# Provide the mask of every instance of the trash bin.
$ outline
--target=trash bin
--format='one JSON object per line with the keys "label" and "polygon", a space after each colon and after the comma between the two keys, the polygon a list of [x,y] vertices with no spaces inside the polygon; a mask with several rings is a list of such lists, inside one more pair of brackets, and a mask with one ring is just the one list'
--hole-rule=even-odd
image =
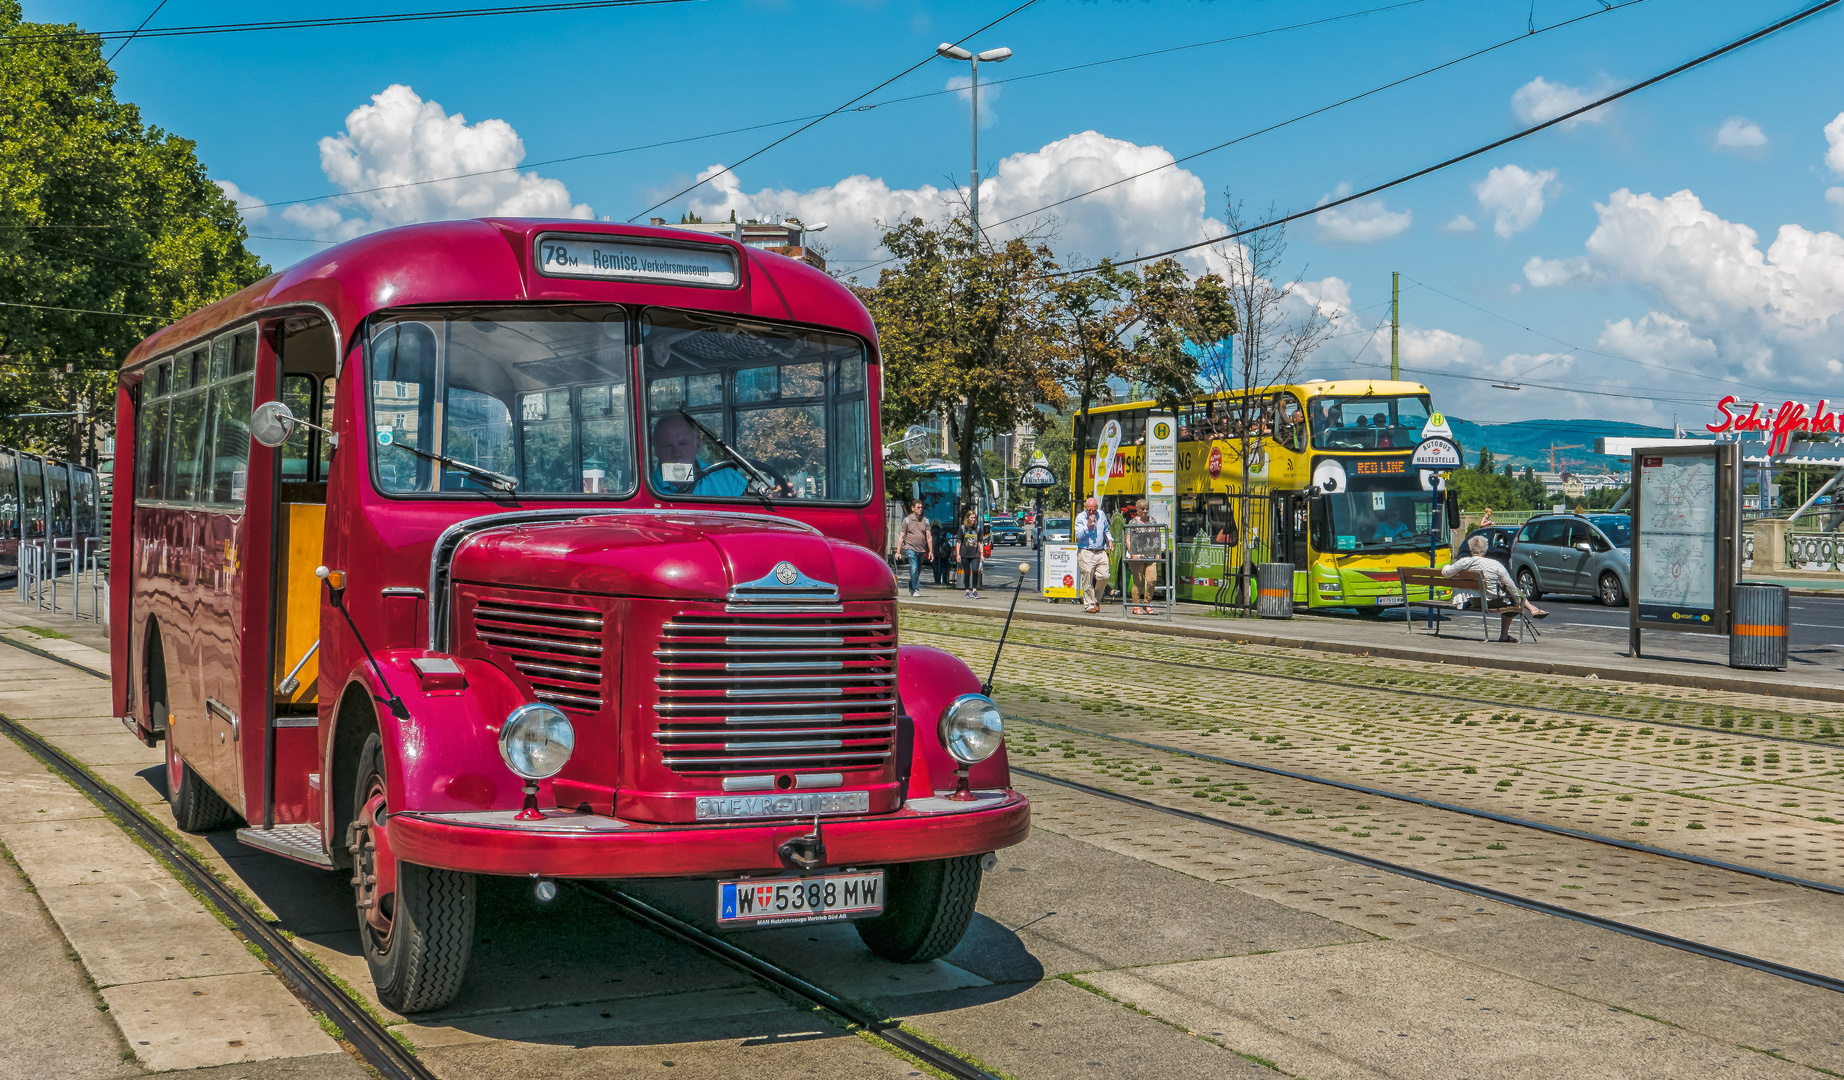
{"label": "trash bin", "polygon": [[1257,612],[1261,618],[1289,619],[1293,617],[1293,599],[1294,565],[1287,563],[1258,563],[1256,567],[1258,594]]}
{"label": "trash bin", "polygon": [[1781,670],[1787,667],[1789,611],[1789,592],[1786,586],[1745,581],[1734,586],[1729,657],[1729,666],[1740,669]]}

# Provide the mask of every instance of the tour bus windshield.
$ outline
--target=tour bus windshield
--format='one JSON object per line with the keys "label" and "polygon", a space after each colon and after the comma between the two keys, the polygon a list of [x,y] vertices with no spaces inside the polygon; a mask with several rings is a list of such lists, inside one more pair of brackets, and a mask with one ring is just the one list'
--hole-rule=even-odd
{"label": "tour bus windshield", "polygon": [[870,458],[867,438],[866,355],[862,342],[850,336],[656,308],[642,314],[641,337],[645,386],[649,486],[662,497],[788,500],[863,503],[870,495]]}
{"label": "tour bus windshield", "polygon": [[1409,449],[1416,446],[1432,412],[1427,395],[1397,396],[1328,396],[1312,398],[1308,407],[1313,447],[1322,450],[1358,450]]}
{"label": "tour bus windshield", "polygon": [[1316,547],[1329,552],[1395,552],[1428,550],[1433,529],[1434,496],[1417,488],[1406,490],[1365,490],[1328,493],[1323,497],[1329,516],[1329,532]]}
{"label": "tour bus windshield", "polygon": [[370,339],[370,397],[376,482],[385,493],[509,491],[537,495],[629,495],[635,486],[627,312],[619,307],[585,306],[404,312],[374,322]]}

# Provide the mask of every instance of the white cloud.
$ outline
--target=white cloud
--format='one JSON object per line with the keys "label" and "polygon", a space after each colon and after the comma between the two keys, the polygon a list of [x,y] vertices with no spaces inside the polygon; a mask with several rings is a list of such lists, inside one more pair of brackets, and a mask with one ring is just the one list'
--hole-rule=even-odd
{"label": "white cloud", "polygon": [[[328,238],[343,239],[385,227],[415,222],[496,215],[589,218],[590,207],[573,203],[563,182],[515,169],[526,153],[522,141],[508,122],[494,118],[470,125],[462,114],[448,114],[438,103],[420,98],[410,87],[395,83],[346,116],[344,132],[319,140],[321,170],[347,195],[325,202],[292,206],[282,213],[287,219]],[[433,183],[417,182],[459,176]]]}
{"label": "white cloud", "polygon": [[[992,125],[996,120],[996,106],[1003,88],[1003,84],[986,82],[981,85],[979,94],[980,126],[985,127]],[[955,91],[957,99],[963,103],[969,103],[972,96],[970,76],[952,76],[947,79],[945,89]]]}
{"label": "white cloud", "polygon": [[1443,230],[1452,233],[1471,233],[1476,231],[1477,225],[1467,215],[1459,214],[1442,226]]}
{"label": "white cloud", "polygon": [[1714,142],[1718,148],[1738,150],[1758,149],[1767,143],[1767,138],[1757,124],[1740,116],[1732,116],[1724,121],[1716,133]]}
{"label": "white cloud", "polygon": [[244,191],[236,183],[226,180],[213,181],[238,208],[246,224],[261,221],[268,217],[269,211],[263,200]]}
{"label": "white cloud", "polygon": [[[1830,376],[1824,362],[1844,352],[1844,237],[1829,231],[1815,232],[1796,224],[1782,225],[1764,252],[1753,228],[1719,218],[1688,189],[1662,198],[1621,189],[1596,206],[1600,222],[1585,244],[1590,255],[1621,278],[1651,288],[1694,337],[1714,342],[1718,360],[1727,373],[1823,386]],[[1654,337],[1665,332],[1666,324],[1655,319],[1648,330]]]}
{"label": "white cloud", "polygon": [[1605,275],[1586,257],[1575,257],[1553,260],[1533,256],[1523,265],[1523,274],[1531,285],[1538,288],[1554,287],[1572,284],[1597,282],[1606,280]]}
{"label": "white cloud", "polygon": [[1834,174],[1844,176],[1844,112],[1842,112],[1826,124],[1823,130],[1827,141],[1827,151],[1824,161]]}
{"label": "white cloud", "polygon": [[1530,171],[1516,165],[1494,167],[1484,180],[1472,186],[1481,208],[1494,215],[1494,232],[1501,237],[1508,237],[1532,227],[1540,217],[1545,205],[1546,193],[1552,190],[1557,174],[1555,170]]}
{"label": "white cloud", "polygon": [[[991,236],[1006,237],[1032,225],[1040,217],[1054,217],[1058,226],[1054,246],[1058,252],[1093,259],[1113,255],[1129,256],[1194,242],[1225,231],[1221,223],[1205,214],[1206,192],[1201,178],[1182,168],[1164,168],[1038,215],[1029,213],[1044,205],[1174,161],[1171,154],[1159,146],[1141,146],[1088,130],[1000,160],[995,175],[981,179],[981,218]],[[690,198],[690,209],[708,220],[721,220],[733,210],[739,219],[789,216],[830,225],[824,236],[834,262],[875,258],[888,225],[913,216],[940,221],[958,207],[966,191],[925,186],[893,189],[884,179],[855,174],[828,186],[802,191],[779,189],[744,190],[741,181],[723,166],[713,166],[699,176],[713,175],[712,183]],[[1213,256],[1202,248],[1178,258],[1195,272],[1204,269]],[[1027,216],[1009,224],[997,224],[1017,215]]]}
{"label": "white cloud", "polygon": [[1687,321],[1662,312],[1651,311],[1636,321],[1629,318],[1607,323],[1598,340],[1600,349],[1622,356],[1682,368],[1693,364],[1701,366],[1717,359],[1718,351],[1715,342],[1696,333]]}
{"label": "white cloud", "polygon": [[[1512,107],[1517,119],[1528,125],[1549,120],[1587,104],[1599,95],[1584,89],[1557,82],[1552,83],[1540,76],[1516,90],[1512,97]],[[1581,123],[1602,123],[1611,112],[1607,106],[1566,121],[1562,127],[1571,127]]]}
{"label": "white cloud", "polygon": [[[1320,213],[1314,219],[1317,239],[1324,243],[1342,245],[1364,244],[1396,236],[1407,230],[1411,223],[1411,211],[1391,212],[1380,197],[1351,203]],[[1346,196],[1350,191],[1349,183],[1341,183],[1335,192],[1320,199],[1321,204]]]}

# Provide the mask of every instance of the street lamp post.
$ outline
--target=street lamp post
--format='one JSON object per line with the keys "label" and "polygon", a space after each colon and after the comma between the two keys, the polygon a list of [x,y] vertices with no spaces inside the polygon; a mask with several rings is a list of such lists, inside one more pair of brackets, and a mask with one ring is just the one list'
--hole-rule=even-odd
{"label": "street lamp post", "polygon": [[1013,51],[1004,47],[986,50],[976,54],[964,48],[945,42],[937,47],[938,54],[946,58],[971,62],[972,164],[970,178],[970,210],[972,229],[977,240],[979,234],[978,96],[978,67],[981,62],[992,63],[1001,62],[1011,57]]}

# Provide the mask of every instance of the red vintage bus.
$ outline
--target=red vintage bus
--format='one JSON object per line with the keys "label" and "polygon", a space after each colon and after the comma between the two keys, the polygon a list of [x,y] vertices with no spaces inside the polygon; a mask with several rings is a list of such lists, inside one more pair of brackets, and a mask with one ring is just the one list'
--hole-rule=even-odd
{"label": "red vintage bus", "polygon": [[723,238],[581,221],[483,220],[401,227],[341,244],[160,330],[131,353],[120,376],[110,604],[115,711],[141,740],[165,740],[171,806],[181,828],[197,832],[242,821],[241,842],[350,876],[378,996],[402,1012],[439,1008],[458,990],[471,946],[476,874],[534,877],[541,898],[562,878],[709,877],[719,927],[850,918],[873,951],[905,963],[945,955],[965,932],[988,853],[1024,839],[1030,808],[1011,787],[1000,717],[967,665],[940,650],[899,645],[877,454],[879,372],[874,325],[850,292],[812,267]]}

